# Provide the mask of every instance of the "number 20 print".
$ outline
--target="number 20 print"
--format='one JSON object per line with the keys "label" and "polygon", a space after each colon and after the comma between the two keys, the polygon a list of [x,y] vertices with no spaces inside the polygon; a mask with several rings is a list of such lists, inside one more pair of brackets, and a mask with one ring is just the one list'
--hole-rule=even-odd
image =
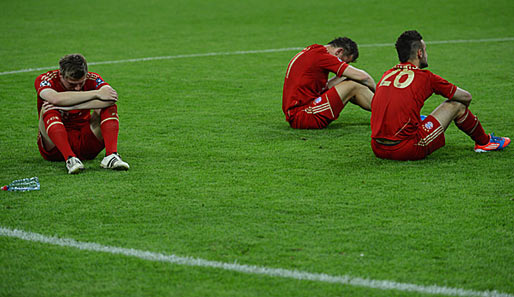
{"label": "number 20 print", "polygon": [[[383,78],[379,86],[390,86],[391,84],[392,77],[396,74],[398,74],[395,78],[393,82],[393,86],[397,88],[405,88],[411,84],[413,80],[415,75],[413,71],[404,69],[405,70],[403,70],[398,69],[391,72]],[[407,77],[404,82],[400,82],[401,78],[406,75],[407,75]]]}

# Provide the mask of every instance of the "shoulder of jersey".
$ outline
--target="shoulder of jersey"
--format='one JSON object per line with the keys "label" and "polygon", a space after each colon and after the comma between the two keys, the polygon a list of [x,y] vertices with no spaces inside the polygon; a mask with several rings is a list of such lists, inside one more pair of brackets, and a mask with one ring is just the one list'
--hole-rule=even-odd
{"label": "shoulder of jersey", "polygon": [[90,79],[95,80],[100,77],[97,73],[92,72],[88,72],[86,76],[86,79]]}
{"label": "shoulder of jersey", "polygon": [[52,80],[58,76],[58,70],[52,70],[54,71],[50,71],[42,75],[41,80],[44,81],[48,81]]}

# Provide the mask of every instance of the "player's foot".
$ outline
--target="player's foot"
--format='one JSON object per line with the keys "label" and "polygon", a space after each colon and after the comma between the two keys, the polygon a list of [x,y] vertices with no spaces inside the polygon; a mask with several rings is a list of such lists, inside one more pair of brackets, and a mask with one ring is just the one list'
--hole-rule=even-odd
{"label": "player's foot", "polygon": [[498,137],[494,136],[494,132],[490,134],[490,139],[488,143],[484,145],[481,145],[475,144],[475,149],[474,147],[475,152],[487,152],[492,151],[501,150],[505,148],[509,145],[511,141],[510,138],[504,137]]}
{"label": "player's foot", "polygon": [[84,167],[81,161],[76,157],[69,157],[66,161],[66,167],[68,170],[68,174],[76,174],[80,172],[82,170],[84,170]]}
{"label": "player's foot", "polygon": [[100,164],[102,168],[117,170],[127,170],[130,168],[129,164],[123,161],[118,153],[113,153],[103,158],[103,159]]}

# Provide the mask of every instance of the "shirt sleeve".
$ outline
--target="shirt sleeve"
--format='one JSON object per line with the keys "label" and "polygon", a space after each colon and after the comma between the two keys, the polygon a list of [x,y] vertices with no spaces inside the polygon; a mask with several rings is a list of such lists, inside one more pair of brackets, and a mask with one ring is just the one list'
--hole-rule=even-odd
{"label": "shirt sleeve", "polygon": [[45,89],[52,89],[53,87],[53,83],[51,79],[47,79],[45,76],[41,76],[37,78],[35,82],[35,87],[37,94],[37,96],[40,96],[40,92]]}
{"label": "shirt sleeve", "polygon": [[435,74],[431,73],[431,84],[433,92],[446,98],[451,99],[454,95],[457,89],[457,87],[443,78]]}
{"label": "shirt sleeve", "polygon": [[322,56],[320,60],[320,65],[322,68],[327,70],[336,74],[336,76],[341,77],[344,71],[348,66],[349,65],[338,58],[328,53],[323,55]]}
{"label": "shirt sleeve", "polygon": [[93,90],[91,89],[97,90],[106,85],[110,85],[106,82],[105,82],[99,74],[91,72],[89,72],[88,75],[88,82],[87,80],[88,86],[87,90]]}

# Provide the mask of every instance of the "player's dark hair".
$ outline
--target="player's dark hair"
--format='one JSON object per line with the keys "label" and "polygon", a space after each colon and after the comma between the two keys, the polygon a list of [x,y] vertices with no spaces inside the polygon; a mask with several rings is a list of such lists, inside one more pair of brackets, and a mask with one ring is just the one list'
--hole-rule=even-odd
{"label": "player's dark hair", "polygon": [[59,62],[60,70],[61,75],[65,78],[78,79],[82,78],[87,74],[88,70],[87,64],[86,60],[84,56],[80,54],[69,54],[61,58]]}
{"label": "player's dark hair", "polygon": [[411,58],[415,58],[418,50],[422,49],[422,45],[421,40],[423,39],[420,33],[415,30],[410,30],[402,33],[398,38],[395,45],[398,55],[399,59],[402,63],[406,62]]}
{"label": "player's dark hair", "polygon": [[353,61],[354,63],[357,59],[359,55],[358,47],[356,43],[351,39],[347,37],[339,37],[329,42],[328,45],[330,45],[336,48],[342,48],[344,51],[344,56],[352,56],[353,54]]}

